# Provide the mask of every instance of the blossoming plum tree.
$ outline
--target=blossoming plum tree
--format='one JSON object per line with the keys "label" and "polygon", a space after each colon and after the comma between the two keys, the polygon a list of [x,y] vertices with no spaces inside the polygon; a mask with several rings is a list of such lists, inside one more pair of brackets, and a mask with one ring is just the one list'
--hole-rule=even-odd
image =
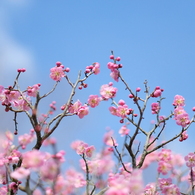
{"label": "blossoming plum tree", "polygon": [[[1,137],[0,156],[0,181],[1,185],[0,190],[0,195],[14,195],[22,192],[29,195],[71,195],[75,194],[96,195],[155,195],[166,194],[164,195],[194,194],[195,176],[195,154],[191,152],[184,157],[164,147],[169,143],[177,139],[182,142],[188,138],[187,131],[194,121],[194,116],[190,119],[188,113],[184,110],[185,100],[181,95],[175,95],[173,103],[173,111],[167,116],[161,116],[161,110],[163,97],[162,96],[164,90],[158,86],[152,91],[150,91],[146,80],[144,83],[145,92],[145,97],[140,97],[140,86],[134,92],[123,77],[120,69],[124,66],[120,65],[121,57],[115,57],[113,51],[107,66],[111,71],[110,75],[113,80],[117,82],[122,82],[129,93],[128,96],[130,100],[137,108],[133,110],[122,98],[117,102],[115,98],[118,90],[112,82],[101,86],[99,95],[90,94],[86,104],[82,104],[80,100],[75,101],[74,97],[77,88],[80,89],[87,87],[86,81],[89,77],[100,73],[100,65],[97,61],[91,65],[86,67],[83,78],[80,70],[78,77],[74,83],[69,79],[68,74],[70,68],[66,67],[60,62],[56,62],[56,66],[50,69],[50,78],[56,82],[52,90],[43,95],[40,95],[41,84],[36,84],[32,86],[28,86],[25,90],[21,90],[19,86],[19,76],[27,70],[18,68],[18,73],[13,85],[6,87],[0,86],[0,99],[1,103],[5,108],[5,112],[13,112],[14,116],[15,132],[5,131],[5,137]],[[68,169],[64,175],[60,168],[64,162],[65,151],[56,151],[56,141],[50,137],[54,131],[56,131],[61,121],[66,117],[76,115],[81,119],[89,114],[89,108],[95,108],[103,101],[110,102],[112,106],[108,108],[111,114],[120,118],[121,127],[119,130],[119,134],[124,137],[124,144],[120,152],[113,131],[109,131],[104,135],[103,142],[104,146],[102,150],[98,153],[93,145],[89,145],[83,141],[77,140],[72,142],[71,147],[81,157],[80,162],[80,166],[83,172],[79,172],[72,168]],[[58,115],[53,116],[57,108],[54,101],[49,105],[48,113],[40,115],[38,111],[41,101],[55,91],[58,84],[62,79],[66,79],[67,83],[71,86],[71,91],[68,99],[61,107],[61,111]],[[19,133],[17,125],[17,113],[24,113],[32,126],[31,132],[18,136],[18,145],[13,145],[14,137]],[[180,132],[176,135],[161,143],[158,141],[164,131],[167,123],[172,118],[175,120],[177,125],[181,126]],[[151,183],[145,184],[141,173],[154,161],[157,165],[157,180]],[[143,128],[142,121],[150,99],[154,101],[149,107],[152,114],[156,116],[156,121],[152,128],[148,131]],[[52,146],[54,152],[53,154],[46,152],[40,150],[43,145],[48,146]],[[141,144],[135,144],[139,138],[139,134],[143,134],[145,142]],[[25,150],[29,142],[34,144],[32,150]],[[187,173],[181,170],[185,165],[188,169]],[[129,123],[133,126],[134,130],[128,128]],[[186,185],[182,188],[179,186],[182,182]]]}

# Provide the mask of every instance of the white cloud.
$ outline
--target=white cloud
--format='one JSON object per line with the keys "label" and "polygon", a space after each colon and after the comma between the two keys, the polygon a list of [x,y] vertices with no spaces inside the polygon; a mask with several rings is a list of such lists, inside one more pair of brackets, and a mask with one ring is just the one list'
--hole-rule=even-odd
{"label": "white cloud", "polygon": [[25,68],[29,70],[30,71],[27,71],[32,73],[35,62],[32,52],[15,38],[11,35],[10,30],[10,22],[12,17],[23,9],[25,8],[23,7],[29,6],[30,1],[22,0],[1,0],[0,7],[0,60],[0,82],[9,78],[9,74],[16,73],[16,69],[21,68]]}

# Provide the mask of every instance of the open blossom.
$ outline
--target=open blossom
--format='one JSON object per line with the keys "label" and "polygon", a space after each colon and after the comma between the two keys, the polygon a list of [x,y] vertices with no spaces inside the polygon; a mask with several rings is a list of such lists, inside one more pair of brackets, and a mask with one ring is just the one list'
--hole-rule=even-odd
{"label": "open blossom", "polygon": [[170,162],[171,158],[172,160],[172,155],[171,150],[167,149],[163,149],[159,152],[158,157],[158,158],[160,161],[169,162]]}
{"label": "open blossom", "polygon": [[46,157],[45,153],[42,152],[38,150],[31,150],[33,151],[29,151],[23,154],[23,157],[22,166],[26,168],[38,169],[44,164],[45,158]]}
{"label": "open blossom", "polygon": [[30,134],[24,134],[19,136],[18,139],[19,142],[23,149],[25,149],[27,144],[31,143],[34,139],[35,138],[34,131],[35,130],[31,130]]}
{"label": "open blossom", "polygon": [[80,119],[81,118],[82,118],[86,115],[88,115],[89,111],[89,107],[85,104],[84,103],[83,107],[81,103],[78,99],[74,104],[70,106],[68,110],[69,110],[70,113],[74,113],[78,115]]}
{"label": "open blossom", "polygon": [[118,116],[117,108],[112,106],[113,107],[109,107],[109,110],[112,115]]}
{"label": "open blossom", "polygon": [[100,89],[100,93],[103,99],[108,100],[110,98],[111,98],[115,97],[117,90],[118,89],[114,87],[107,84],[103,85],[102,85]]}
{"label": "open blossom", "polygon": [[176,106],[185,106],[185,101],[184,97],[180,95],[176,95],[174,98],[174,100],[173,105]]}
{"label": "open blossom", "polygon": [[40,84],[36,84],[31,87],[30,85],[27,89],[27,92],[28,96],[36,97],[37,93],[38,92],[40,88]]}
{"label": "open blossom", "polygon": [[194,153],[190,153],[186,156],[184,157],[186,158],[184,158],[186,162],[186,165],[189,167],[195,167],[195,154]]}
{"label": "open blossom", "polygon": [[118,82],[119,76],[119,71],[117,69],[113,69],[115,70],[111,71],[110,76],[117,82]]}
{"label": "open blossom", "polygon": [[94,108],[99,105],[99,103],[101,99],[98,95],[90,95],[88,99],[88,103],[90,107],[91,106],[93,108]]}
{"label": "open blossom", "polygon": [[15,171],[11,173],[11,177],[13,177],[15,179],[20,180],[27,177],[30,173],[29,169],[26,169],[22,167],[20,167],[15,170]]}
{"label": "open blossom", "polygon": [[18,110],[27,111],[31,108],[29,107],[30,97],[25,95],[24,93],[22,98],[22,96],[17,97],[19,98],[11,102],[13,103],[13,104]]}
{"label": "open blossom", "polygon": [[184,107],[178,106],[179,107],[175,108],[174,113],[174,119],[175,119],[177,124],[183,127],[186,127],[190,122],[189,116],[187,112],[182,108]]}
{"label": "open blossom", "polygon": [[178,186],[177,186],[174,184],[172,184],[172,179],[170,178],[165,179],[167,178],[159,178],[158,181],[159,185],[161,190],[164,195],[171,195],[169,194],[174,195],[179,195],[181,194],[179,189]]}
{"label": "open blossom", "polygon": [[119,134],[121,134],[121,136],[127,135],[128,134],[130,130],[129,130],[125,125],[121,127],[119,131]]}
{"label": "open blossom", "polygon": [[129,110],[127,105],[122,105],[124,106],[118,106],[117,111],[117,116],[118,116],[124,119],[125,118],[126,118],[129,113]]}
{"label": "open blossom", "polygon": [[150,183],[146,185],[144,191],[144,195],[160,195],[160,193],[156,192],[156,184],[154,183]]}
{"label": "open blossom", "polygon": [[158,170],[157,168],[158,172],[159,173],[163,173],[161,174],[165,175],[172,169],[172,165],[170,163],[163,161],[159,161],[158,166]]}
{"label": "open blossom", "polygon": [[86,185],[86,180],[83,174],[78,172],[73,169],[68,169],[70,170],[67,170],[66,174],[66,178],[70,184],[71,183],[73,186],[73,187],[78,188],[82,187]]}
{"label": "open blossom", "polygon": [[40,166],[40,173],[41,179],[43,179],[45,181],[53,181],[55,177],[56,178],[57,177],[59,170],[59,165],[58,161],[54,160],[56,159],[51,158],[49,159],[48,160],[44,162],[43,166]]}
{"label": "open blossom", "polygon": [[65,75],[63,66],[62,65],[58,67],[59,66],[57,66],[50,69],[50,78],[56,81],[60,81],[62,77],[66,76]]}
{"label": "open blossom", "polygon": [[81,106],[78,111],[77,114],[79,117],[79,118],[83,118],[84,116],[88,115],[89,111],[89,107],[85,104],[86,105]]}
{"label": "open blossom", "polygon": [[85,153],[86,149],[88,148],[88,144],[80,140],[78,140],[71,143],[71,148],[75,150],[77,153],[78,154],[80,155]]}
{"label": "open blossom", "polygon": [[92,65],[94,66],[92,70],[94,73],[96,75],[100,73],[100,64],[97,62]]}
{"label": "open blossom", "polygon": [[186,113],[182,114],[181,114],[175,117],[176,123],[181,126],[184,127],[186,127],[190,122],[189,115]]}
{"label": "open blossom", "polygon": [[85,153],[87,157],[92,157],[93,151],[94,153],[95,147],[94,146],[90,146],[85,149]]}

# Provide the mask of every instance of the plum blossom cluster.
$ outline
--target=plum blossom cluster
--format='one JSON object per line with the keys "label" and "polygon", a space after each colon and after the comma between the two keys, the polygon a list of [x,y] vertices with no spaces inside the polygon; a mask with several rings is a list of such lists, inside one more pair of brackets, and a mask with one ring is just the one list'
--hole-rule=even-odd
{"label": "plum blossom cluster", "polygon": [[163,89],[161,89],[160,86],[157,86],[154,91],[151,95],[151,97],[155,97],[156,98],[161,96],[163,91],[165,90]]}
{"label": "plum blossom cluster", "polygon": [[119,100],[118,105],[117,107],[112,106],[112,107],[109,108],[111,114],[122,118],[123,119],[127,117],[127,115],[130,115],[133,111],[133,109],[129,108],[128,107],[125,102],[124,100]]}
{"label": "plum blossom cluster", "polygon": [[107,100],[111,98],[114,98],[115,97],[117,92],[117,88],[113,87],[113,83],[110,82],[109,84],[102,85],[100,89],[100,94],[103,100]]}
{"label": "plum blossom cluster", "polygon": [[156,103],[152,103],[151,106],[152,114],[157,114],[159,112],[160,108],[160,107],[159,103],[155,102]]}
{"label": "plum blossom cluster", "polygon": [[[123,98],[116,103],[113,99],[116,97],[117,89],[112,82],[102,85],[100,89],[100,95],[89,95],[88,100],[83,105],[80,100],[74,101],[73,98],[77,88],[87,88],[85,81],[92,74],[96,75],[100,73],[100,64],[96,62],[86,67],[83,80],[80,72],[76,81],[71,83],[71,79],[66,75],[70,70],[70,68],[65,68],[61,62],[56,62],[56,66],[50,69],[50,78],[56,82],[55,87],[47,94],[40,96],[39,92],[41,84],[36,84],[32,86],[28,86],[24,92],[20,91],[18,85],[18,78],[21,73],[27,71],[24,69],[18,69],[18,75],[13,85],[6,88],[0,85],[0,100],[6,111],[11,111],[15,113],[24,111],[33,127],[28,134],[18,135],[18,144],[14,139],[14,135],[10,132],[6,132],[5,137],[0,140],[0,194],[5,195],[9,194],[13,195],[17,194],[20,190],[27,194],[38,195],[66,195],[75,194],[106,195],[167,195],[171,194],[174,195],[185,194],[179,184],[184,182],[187,187],[187,194],[191,189],[194,194],[195,168],[195,153],[189,153],[184,159],[180,154],[175,154],[170,150],[163,147],[168,143],[180,137],[180,142],[188,138],[187,129],[191,123],[188,115],[184,110],[185,100],[182,96],[176,95],[173,103],[174,107],[174,119],[178,125],[182,126],[182,130],[174,137],[167,141],[160,143],[158,141],[165,126],[155,125],[151,130],[147,131],[142,127],[142,121],[146,116],[144,112],[147,104],[147,100],[152,97],[156,98],[160,96],[160,101],[151,104],[152,114],[159,114],[161,107],[161,100],[163,89],[157,86],[151,94],[145,81],[145,87],[146,99],[137,96],[141,89],[139,86],[134,93],[122,77],[120,70],[123,64],[118,64],[120,57],[115,57],[112,51],[110,58],[114,62],[110,62],[106,65],[111,72],[110,76],[118,83],[119,77],[129,92],[134,104],[140,114],[135,114],[133,109],[128,107]],[[63,117],[75,115],[82,119],[89,114],[89,107],[94,108],[98,106],[101,101],[105,101],[111,99],[113,105],[109,109],[111,114],[121,118],[120,123],[128,122],[120,127],[118,133],[125,138],[124,144],[121,146],[111,130],[106,132],[103,139],[104,144],[100,152],[93,146],[79,140],[72,142],[71,147],[81,158],[78,164],[81,169],[81,173],[72,168],[67,169],[65,173],[61,172],[62,163],[65,162],[65,151],[56,149],[57,141],[49,136],[56,130]],[[39,101],[52,93],[63,77],[72,88],[69,98],[61,108],[61,113],[53,117],[52,116],[57,109],[55,100],[50,103],[48,113],[39,115]],[[143,176],[143,171],[154,162],[157,166],[156,171],[158,177],[156,181],[144,185]],[[53,151],[52,153],[46,152],[40,150],[42,146],[51,147]],[[139,136],[145,135],[146,139],[144,144],[139,143]],[[189,174],[182,173],[185,163],[189,170]],[[33,150],[26,150],[31,144],[34,144]],[[15,115],[14,122],[17,130],[17,121]],[[172,112],[166,119],[167,122],[173,114]],[[33,96],[35,99],[35,104],[30,100]],[[165,120],[163,116],[159,116],[160,120]],[[131,123],[131,131],[127,127]],[[137,116],[137,120],[133,119]],[[191,121],[194,122],[194,117]]]}
{"label": "plum blossom cluster", "polygon": [[30,100],[30,96],[28,96],[28,94],[24,92],[23,93],[13,89],[12,86],[11,86],[7,88],[2,87],[4,86],[0,86],[0,100],[2,105],[5,106],[5,111],[7,112],[12,109],[12,105],[16,109],[20,111],[28,111],[30,109],[29,104]]}
{"label": "plum blossom cluster", "polygon": [[96,75],[100,73],[100,64],[97,62],[96,62],[91,65],[86,67],[85,72],[86,74],[90,73],[94,73]]}
{"label": "plum blossom cluster", "polygon": [[183,106],[185,105],[185,100],[182,96],[178,95],[176,95],[174,99],[173,105],[175,106],[174,113],[174,119],[175,119],[177,124],[183,127],[185,127],[190,124],[190,121],[188,113],[184,110]]}
{"label": "plum blossom cluster", "polygon": [[122,64],[117,64],[117,61],[118,63],[121,59],[120,57],[116,57],[115,59],[114,55],[110,55],[110,59],[114,60],[112,61],[114,62],[108,62],[107,66],[109,70],[110,69],[111,71],[110,76],[116,81],[118,82],[119,76],[119,70],[117,69],[122,68]]}
{"label": "plum blossom cluster", "polygon": [[67,67],[66,69],[64,66],[63,64],[62,66],[62,63],[58,61],[57,63],[56,61],[56,66],[50,69],[50,78],[54,80],[55,81],[60,81],[64,76],[65,78],[65,72],[69,72],[70,70],[71,69]]}
{"label": "plum blossom cluster", "polygon": [[81,105],[83,104],[79,101],[81,100],[77,100],[74,104],[70,105],[68,110],[70,111],[68,112],[75,114],[79,116],[79,118],[83,118],[84,116],[88,115],[89,111],[89,106],[88,108],[87,104]]}

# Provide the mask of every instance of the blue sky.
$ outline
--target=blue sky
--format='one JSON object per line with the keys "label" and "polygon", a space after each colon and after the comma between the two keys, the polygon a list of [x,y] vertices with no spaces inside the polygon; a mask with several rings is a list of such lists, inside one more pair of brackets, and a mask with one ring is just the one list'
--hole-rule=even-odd
{"label": "blue sky", "polygon": [[[194,36],[195,32],[195,1],[170,0],[156,1],[152,0],[144,1],[125,1],[110,0],[104,1],[70,0],[47,1],[29,0],[1,0],[0,5],[0,81],[3,86],[11,85],[17,68],[25,67],[28,71],[21,77],[21,86],[25,87],[37,83],[42,83],[42,94],[50,89],[54,83],[49,77],[49,69],[54,66],[56,61],[61,61],[66,67],[70,67],[71,71],[69,74],[71,79],[75,80],[79,70],[84,70],[86,66],[96,62],[101,63],[101,74],[88,79],[88,88],[77,93],[74,100],[80,99],[84,104],[90,94],[99,94],[100,86],[111,81],[107,67],[109,60],[110,51],[113,50],[116,56],[120,56],[123,65],[122,74],[133,90],[137,87],[143,88],[143,81],[148,80],[151,90],[156,86],[160,86],[165,89],[164,95],[166,99],[163,105],[162,115],[168,115],[172,109],[173,98],[176,94],[183,95],[186,100],[186,110],[193,116],[191,109],[195,104],[194,82],[195,42]],[[102,102],[99,108],[90,110],[90,115],[81,120],[76,117],[66,118],[57,131],[54,136],[59,139],[57,148],[70,152],[69,145],[74,139],[81,139],[100,148],[105,128],[109,127],[117,133],[121,125],[119,119],[109,114],[108,109],[110,102]],[[66,82],[61,82],[56,94],[46,100],[39,112],[45,112],[50,101],[56,100],[59,108],[64,102],[70,89]],[[185,143],[175,142],[170,146],[177,152],[182,151],[186,154],[194,144],[194,124],[189,131],[189,140]],[[12,130],[14,126],[10,121],[13,116],[9,113],[4,114],[2,107],[0,111],[3,122],[1,130],[8,129]],[[127,98],[128,94],[120,82],[114,86],[120,87],[116,99],[125,99],[130,107],[134,107],[131,101]],[[164,138],[177,134],[180,129],[172,120],[164,133]],[[148,109],[144,123],[146,131],[151,127],[150,122],[154,117]],[[19,126],[22,132],[28,132],[30,128],[28,121],[24,121],[21,115],[22,124]],[[119,142],[124,140],[118,136]]]}

